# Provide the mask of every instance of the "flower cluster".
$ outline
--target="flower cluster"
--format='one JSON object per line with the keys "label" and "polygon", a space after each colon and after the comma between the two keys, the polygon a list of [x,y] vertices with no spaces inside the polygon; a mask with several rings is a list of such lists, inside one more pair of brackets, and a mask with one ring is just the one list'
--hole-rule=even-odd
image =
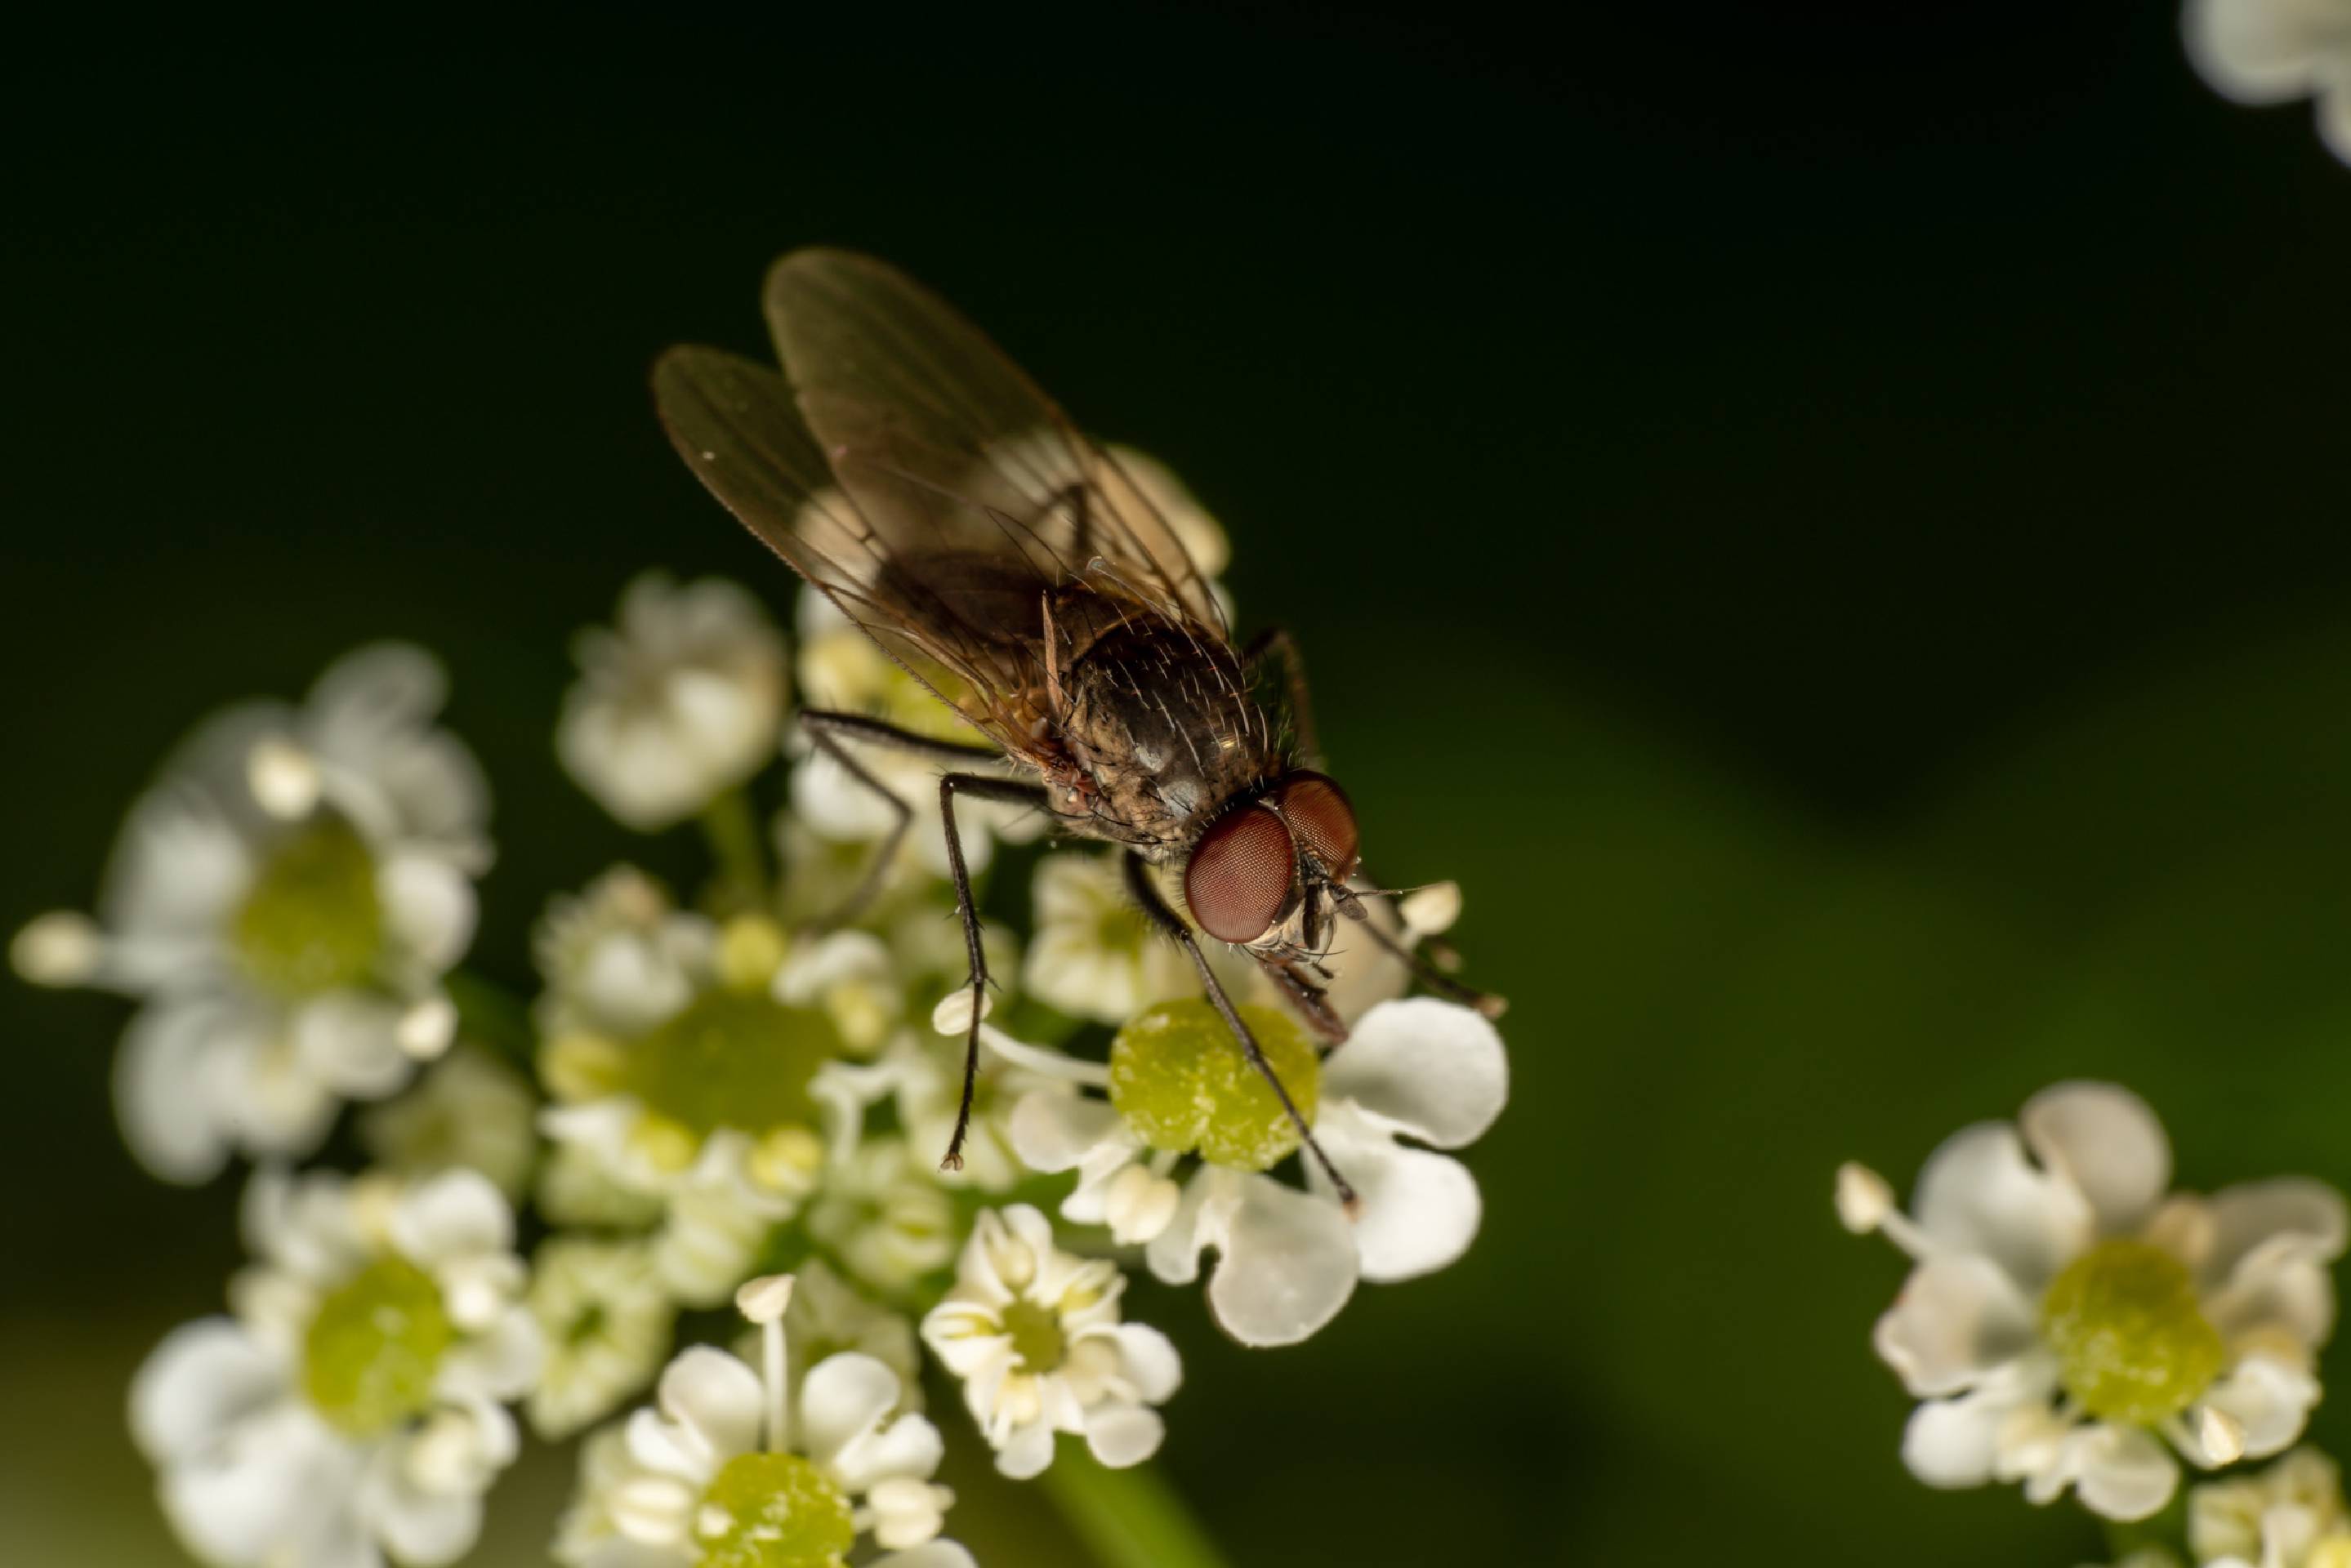
{"label": "flower cluster", "polygon": [[[1479,1189],[1454,1154],[1490,1126],[1508,1095],[1501,1041],[1478,1012],[1409,992],[1408,951],[1458,914],[1449,885],[1365,909],[1389,941],[1329,958],[1346,1044],[1318,1049],[1246,955],[1218,950],[1217,971],[1323,1147],[1359,1195],[1351,1210],[1207,1001],[1188,961],[1151,929],[1101,854],[1038,846],[1035,814],[977,812],[963,839],[983,908],[1027,911],[1026,930],[983,919],[991,988],[961,1163],[941,1168],[964,1098],[969,961],[935,827],[870,879],[869,863],[894,822],[829,756],[791,743],[786,692],[953,735],[960,725],[915,678],[811,595],[793,648],[741,588],[648,576],[627,588],[614,627],[585,633],[556,738],[564,768],[623,826],[649,834],[695,822],[709,839],[707,884],[679,889],[622,864],[549,898],[534,934],[535,995],[517,995],[466,968],[487,794],[465,748],[434,724],[444,684],[424,654],[373,648],[336,664],[301,706],[246,705],[204,726],[132,811],[96,916],[47,915],[20,931],[11,952],[29,980],[111,987],[138,1000],[116,1072],[124,1136],[157,1175],[197,1182],[252,1156],[245,1208],[254,1266],[231,1282],[227,1313],[171,1332],[140,1372],[131,1413],[172,1523],[193,1552],[225,1568],[448,1563],[475,1542],[487,1491],[529,1436],[580,1442],[580,1482],[553,1552],[577,1567],[969,1568],[935,1475],[949,1440],[980,1445],[1005,1477],[1143,1464],[1162,1448],[1184,1370],[1174,1341],[1128,1313],[1135,1271],[1180,1285],[1207,1272],[1207,1312],[1244,1345],[1294,1345],[1330,1323],[1362,1282],[1398,1282],[1448,1265],[1478,1231]],[[1216,526],[1155,464],[1128,466],[1204,563],[1223,559]],[[935,818],[932,769],[883,757],[872,772]],[[328,1147],[364,1151],[358,1174],[288,1168]],[[925,1401],[925,1369],[957,1398]],[[785,802],[763,833],[754,798]],[[348,1106],[357,1138],[327,1141]]]}
{"label": "flower cluster", "polygon": [[[2137,1096],[2112,1085],[2068,1082],[2034,1096],[2014,1123],[1984,1122],[1956,1132],[1928,1160],[1907,1213],[1883,1178],[1855,1164],[1838,1171],[1835,1207],[1848,1230],[1884,1234],[1913,1260],[1898,1297],[1876,1325],[1876,1351],[1920,1402],[1907,1428],[1902,1455],[1914,1475],[1938,1488],[2020,1481],[2029,1500],[2048,1503],[2071,1490],[2092,1512],[2122,1522],[2151,1519],[2174,1500],[2184,1461],[2203,1471],[2280,1455],[2294,1445],[2320,1396],[2318,1356],[2335,1324],[2331,1267],[2347,1242],[2344,1197],[2317,1181],[2275,1178],[2203,1195],[2172,1190],[2170,1146],[2152,1112]],[[2257,1480],[2217,1482],[2192,1489],[2188,1549],[2197,1563],[2351,1563],[2334,1469],[2320,1457],[2302,1452]]]}

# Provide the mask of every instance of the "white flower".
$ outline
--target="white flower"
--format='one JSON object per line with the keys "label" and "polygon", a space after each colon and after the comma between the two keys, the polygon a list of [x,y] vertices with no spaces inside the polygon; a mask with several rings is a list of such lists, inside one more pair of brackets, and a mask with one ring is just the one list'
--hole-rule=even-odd
{"label": "white flower", "polygon": [[361,1141],[380,1166],[405,1176],[424,1176],[453,1168],[472,1168],[487,1176],[510,1200],[520,1199],[526,1189],[538,1147],[534,1125],[538,1101],[530,1087],[520,1076],[476,1047],[462,1045],[431,1066],[410,1092],[370,1108],[360,1117]]}
{"label": "white flower", "polygon": [[1155,930],[1126,889],[1116,859],[1098,853],[1069,852],[1042,857],[1036,868],[1032,897],[1035,928],[1020,975],[1026,992],[1075,1017],[1121,1025],[1151,1002],[1198,992],[1199,983],[1183,950]]}
{"label": "white flower", "polygon": [[810,1234],[833,1252],[855,1277],[889,1297],[903,1293],[925,1276],[945,1267],[955,1254],[954,1203],[928,1158],[912,1152],[904,1137],[886,1136],[865,1139],[846,1160],[828,1168],[821,1190],[806,1216]]}
{"label": "white flower", "polygon": [[98,926],[71,915],[37,919],[13,944],[17,966],[47,983],[91,981],[146,999],[117,1059],[114,1091],[124,1134],[141,1162],[164,1179],[196,1182],[217,1173],[232,1150],[298,1156],[318,1146],[343,1099],[380,1099],[406,1083],[414,1062],[446,1046],[455,1018],[439,981],[469,945],[476,910],[471,877],[487,866],[486,794],[471,754],[432,723],[445,691],[439,667],[420,649],[383,644],[351,653],[326,670],[300,707],[253,701],[215,715],[182,746],[130,814],[108,872]]}
{"label": "white flower", "polygon": [[922,1336],[949,1372],[963,1381],[967,1407],[998,1455],[998,1469],[1014,1479],[1030,1479],[1050,1466],[1057,1431],[1081,1435],[1099,1461],[1115,1469],[1140,1463],[1158,1449],[1165,1430],[1154,1407],[1165,1401],[1181,1383],[1180,1361],[1172,1345],[1155,1328],[1120,1322],[1119,1301],[1126,1281],[1108,1261],[1081,1259],[1056,1249],[1049,1221],[1031,1206],[981,1211],[958,1264],[956,1284],[923,1322]]}
{"label": "white flower", "polygon": [[2334,1295],[2326,1267],[2346,1245],[2343,1198],[2317,1182],[2281,1179],[2229,1189],[2210,1199],[2168,1192],[2171,1152],[2159,1125],[2141,1100],[2115,1085],[2068,1083],[2045,1091],[2027,1104],[2017,1126],[1983,1122],[1955,1134],[1927,1162],[1907,1217],[1883,1179],[1855,1166],[1839,1172],[1838,1210],[1849,1229],[1882,1231],[1917,1261],[1896,1302],[1876,1324],[1876,1348],[1921,1403],[1905,1435],[1904,1459],[1922,1481],[1948,1488],[2022,1480],[2032,1501],[2048,1501],[2072,1485],[2093,1511],[2124,1521],[2152,1515],[2172,1496],[2179,1469],[2162,1440],[2204,1468],[2281,1452],[2294,1441],[2319,1394],[2314,1355],[2333,1328]]}
{"label": "white flower", "polygon": [[2242,104],[2267,104],[2307,97],[2318,98],[2320,132],[2336,156],[2351,163],[2351,0],[2188,0],[2183,24],[2190,59],[2213,88]]}
{"label": "white flower", "polygon": [[2351,1513],[2346,1513],[2339,1470],[2333,1461],[2314,1449],[2301,1448],[2256,1476],[2200,1484],[2190,1490],[2189,1504],[2189,1542],[2198,1563],[2209,1568],[2351,1568]]}
{"label": "white flower", "polygon": [[[816,1079],[845,1046],[839,1026],[822,1008],[789,1004],[775,994],[788,950],[782,933],[762,917],[741,917],[725,925],[670,907],[665,892],[640,874],[622,867],[599,879],[580,898],[557,900],[538,934],[538,958],[549,986],[539,1006],[542,1075],[556,1103],[542,1115],[542,1129],[563,1148],[580,1151],[613,1187],[660,1200],[664,1227],[654,1244],[655,1267],[682,1302],[716,1305],[751,1271],[769,1232],[792,1216],[815,1184],[823,1156]],[[568,1199],[593,1196],[567,1167]]]}
{"label": "white flower", "polygon": [[626,1397],[651,1383],[669,1345],[676,1311],[643,1242],[559,1237],[543,1243],[535,1259],[528,1304],[548,1349],[540,1377],[526,1406],[533,1429],[547,1438],[563,1438],[606,1416]]}
{"label": "white flower", "polygon": [[[1134,1122],[1151,1110],[1066,1095],[1030,1095],[1014,1110],[1014,1147],[1033,1169],[1079,1171],[1081,1182],[1061,1210],[1072,1220],[1108,1223],[1118,1241],[1147,1243],[1146,1262],[1161,1281],[1186,1284],[1197,1276],[1203,1249],[1221,1253],[1207,1293],[1220,1325],[1245,1345],[1286,1345],[1307,1338],[1334,1317],[1360,1279],[1389,1283],[1443,1269],[1465,1251],[1481,1220],[1480,1194],[1467,1168],[1437,1149],[1460,1148],[1483,1135],[1508,1100],[1507,1058],[1493,1025],[1468,1007],[1425,997],[1376,1004],[1322,1064],[1312,1122],[1317,1139],[1355,1189],[1361,1204],[1352,1221],[1316,1164],[1305,1163],[1311,1191],[1285,1185],[1244,1161],[1220,1163],[1212,1156],[1178,1189],[1170,1178],[1176,1150],[1153,1150]],[[1214,1116],[1236,1121],[1243,1114],[1217,1085],[1250,1083],[1217,1057]],[[1279,1127],[1270,1096],[1244,1089],[1269,1130]],[[1294,1095],[1303,1096],[1302,1056],[1283,1071]],[[1275,1013],[1251,1021],[1270,1052]]]}
{"label": "white flower", "polygon": [[256,1177],[246,1197],[246,1229],[266,1261],[235,1282],[235,1317],[199,1320],[171,1334],[142,1366],[131,1395],[133,1436],[160,1470],[164,1511],[192,1552],[224,1568],[377,1568],[388,1556],[404,1564],[445,1564],[465,1552],[478,1534],[482,1493],[517,1452],[517,1430],[501,1402],[521,1395],[536,1374],[540,1343],[520,1297],[524,1267],[511,1251],[511,1210],[480,1175],[461,1170],[404,1188],[382,1179]]}
{"label": "white flower", "polygon": [[[797,670],[801,702],[809,709],[851,711],[959,744],[984,744],[983,738],[938,696],[928,691],[820,595],[808,589],[799,602]],[[829,756],[795,735],[791,794],[793,815],[823,840],[865,843],[880,840],[894,828],[898,815]],[[904,875],[911,869],[935,879],[947,875],[944,836],[939,826],[939,777],[946,769],[935,759],[854,741],[844,742],[863,768],[910,807],[913,822],[900,846],[902,859],[883,886],[899,892],[920,879]],[[991,862],[994,839],[1029,840],[1046,828],[1043,814],[1015,805],[960,800],[956,815],[967,868],[977,877]]]}
{"label": "white flower", "polygon": [[769,1278],[746,1286],[742,1303],[766,1331],[765,1376],[724,1351],[698,1345],[678,1355],[661,1377],[655,1409],[640,1409],[626,1422],[623,1438],[592,1438],[583,1455],[582,1494],[563,1523],[556,1555],[577,1568],[688,1568],[720,1554],[728,1562],[749,1561],[748,1547],[775,1568],[838,1568],[863,1537],[883,1551],[874,1568],[972,1568],[968,1553],[936,1537],[953,1494],[929,1481],[944,1452],[939,1432],[923,1417],[901,1411],[898,1376],[872,1357],[848,1353],[820,1361],[796,1387],[787,1388],[783,1316],[790,1280]]}
{"label": "white flower", "polygon": [[594,628],[580,634],[575,647],[583,679],[568,692],[557,734],[558,753],[572,777],[622,823],[639,831],[653,832],[692,815],[759,771],[778,752],[785,700],[785,652],[782,639],[752,596],[733,583],[711,578],[681,587],[657,572],[632,581],[620,601],[617,631]]}

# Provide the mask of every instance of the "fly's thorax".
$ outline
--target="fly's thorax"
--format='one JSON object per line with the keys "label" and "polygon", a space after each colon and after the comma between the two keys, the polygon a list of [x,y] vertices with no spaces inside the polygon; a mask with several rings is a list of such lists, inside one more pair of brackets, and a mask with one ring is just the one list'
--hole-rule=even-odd
{"label": "fly's thorax", "polygon": [[1237,798],[1258,789],[1284,770],[1283,735],[1272,718],[1254,699],[1238,657],[1225,644],[1169,621],[1138,621],[1100,637],[1062,672],[1061,743],[1071,761],[1071,778],[1055,792],[1054,806],[1074,832],[1127,842],[1155,861],[1170,858]]}

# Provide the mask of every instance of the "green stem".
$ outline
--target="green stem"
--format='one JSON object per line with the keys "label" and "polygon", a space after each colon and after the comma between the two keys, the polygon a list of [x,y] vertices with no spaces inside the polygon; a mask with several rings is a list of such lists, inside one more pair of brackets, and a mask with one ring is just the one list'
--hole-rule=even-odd
{"label": "green stem", "polygon": [[458,1011],[461,1036],[487,1046],[528,1075],[534,1077],[536,1033],[526,1003],[496,983],[469,970],[458,969],[444,976],[443,986]]}
{"label": "green stem", "polygon": [[1156,1468],[1146,1464],[1121,1469],[1105,1469],[1081,1449],[1066,1444],[1038,1483],[1102,1568],[1226,1568],[1226,1561],[1176,1491]]}
{"label": "green stem", "polygon": [[758,909],[766,903],[766,867],[759,829],[747,795],[738,788],[720,794],[701,813],[699,821],[710,850],[733,898],[743,907]]}

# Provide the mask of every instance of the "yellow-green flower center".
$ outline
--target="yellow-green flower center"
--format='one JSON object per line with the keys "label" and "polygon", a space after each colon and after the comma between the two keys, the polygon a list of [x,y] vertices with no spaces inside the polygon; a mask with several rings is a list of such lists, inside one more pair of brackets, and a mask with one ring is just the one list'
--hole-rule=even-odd
{"label": "yellow-green flower center", "polygon": [[812,1125],[818,1113],[807,1089],[816,1070],[843,1049],[838,1028],[819,1010],[787,1007],[764,992],[716,991],[703,993],[670,1020],[629,1047],[622,1086],[653,1114],[685,1128],[698,1141],[723,1126],[758,1134],[788,1125]]}
{"label": "yellow-green flower center", "polygon": [[[1180,999],[1154,1005],[1125,1024],[1113,1041],[1110,1059],[1110,1098],[1130,1128],[1153,1148],[1179,1153],[1196,1150],[1208,1162],[1250,1170],[1266,1170],[1298,1147],[1299,1136],[1269,1084],[1248,1062],[1238,1041],[1212,1006],[1203,999]],[[1320,1061],[1302,1028],[1283,1011],[1246,1005],[1238,1010],[1302,1115],[1311,1122],[1318,1102]]]}
{"label": "yellow-green flower center", "polygon": [[2095,1417],[2137,1425],[2151,1425],[2184,1409],[2204,1393],[2220,1370],[2225,1353],[2220,1334],[2201,1313],[2187,1266],[2170,1253],[2142,1241],[2115,1238],[2099,1243],[2074,1261],[2048,1287],[2041,1312],[2043,1335],[2059,1355],[2064,1386]]}
{"label": "yellow-green flower center", "polygon": [[793,1454],[756,1452],[737,1456],[721,1468],[704,1494],[697,1528],[703,1568],[841,1568],[857,1535],[848,1498],[811,1461]]}
{"label": "yellow-green flower center", "polygon": [[1001,1321],[1023,1371],[1039,1375],[1050,1374],[1060,1367],[1066,1355],[1067,1343],[1057,1312],[1025,1298],[1014,1301],[1001,1314]]}
{"label": "yellow-green flower center", "polygon": [[281,996],[300,997],[362,983],[374,974],[383,946],[383,916],[376,888],[376,867],[366,842],[348,820],[327,811],[283,838],[262,863],[233,919],[233,942],[240,962],[256,984]]}
{"label": "yellow-green flower center", "polygon": [[302,1369],[304,1392],[326,1420],[357,1437],[378,1434],[428,1407],[441,1359],[456,1336],[435,1282],[420,1268],[393,1255],[370,1264],[324,1298],[306,1334]]}

